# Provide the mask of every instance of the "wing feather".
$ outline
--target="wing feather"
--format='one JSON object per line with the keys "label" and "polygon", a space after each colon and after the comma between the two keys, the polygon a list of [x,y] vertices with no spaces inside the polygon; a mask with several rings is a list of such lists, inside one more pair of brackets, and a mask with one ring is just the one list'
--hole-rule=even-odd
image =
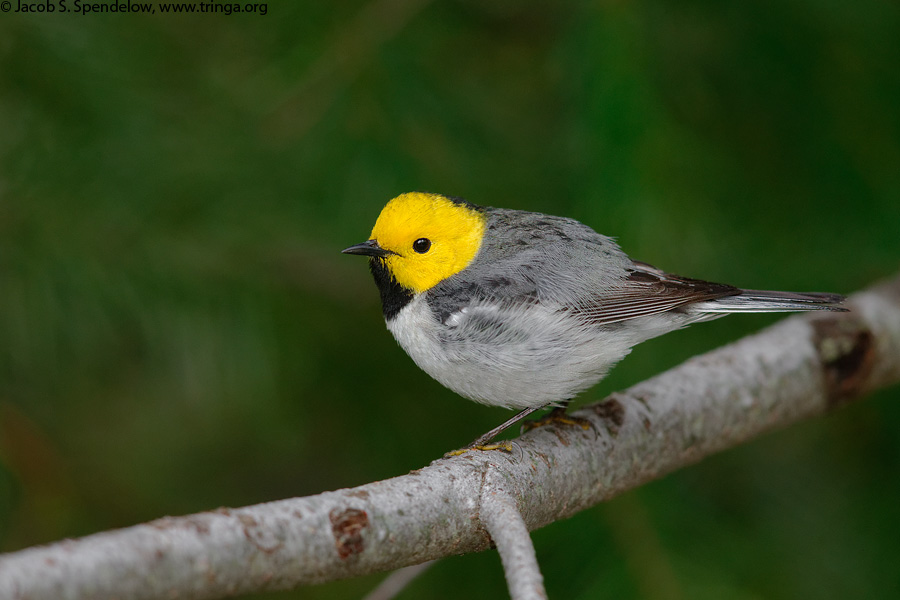
{"label": "wing feather", "polygon": [[729,285],[707,282],[668,274],[645,263],[635,261],[632,268],[628,269],[628,275],[622,282],[621,286],[590,298],[568,309],[582,317],[591,324],[604,325],[657,314],[677,309],[691,304],[741,294],[741,289]]}

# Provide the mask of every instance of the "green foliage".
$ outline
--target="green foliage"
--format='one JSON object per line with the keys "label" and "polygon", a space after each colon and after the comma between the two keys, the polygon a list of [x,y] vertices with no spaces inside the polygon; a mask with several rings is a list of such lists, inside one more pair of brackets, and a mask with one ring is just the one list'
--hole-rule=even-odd
{"label": "green foliage", "polygon": [[[678,273],[758,288],[851,292],[897,270],[900,241],[900,8],[887,2],[510,2],[385,0],[365,3],[270,3],[267,15],[2,15],[0,22],[0,491],[0,548],[6,551],[159,517],[320,492],[404,473],[475,437],[508,415],[455,397],[418,370],[384,331],[376,292],[363,263],[338,251],[366,237],[383,203],[404,190],[438,191],[485,204],[571,215],[618,239],[629,254]],[[900,594],[898,390],[892,390],[826,418],[751,443],[534,535],[550,593],[556,598],[894,598]],[[644,344],[585,398],[597,398],[773,321],[749,315],[703,325]],[[505,589],[497,557],[486,554],[445,560],[409,587],[403,598],[502,597]],[[379,580],[373,576],[264,598],[359,597]]]}

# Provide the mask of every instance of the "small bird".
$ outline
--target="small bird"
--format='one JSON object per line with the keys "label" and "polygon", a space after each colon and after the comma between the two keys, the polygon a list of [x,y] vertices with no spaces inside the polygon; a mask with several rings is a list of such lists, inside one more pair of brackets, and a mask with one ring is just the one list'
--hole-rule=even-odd
{"label": "small bird", "polygon": [[841,311],[842,295],[749,290],[673,275],[628,257],[610,238],[573,219],[532,212],[479,206],[455,197],[413,191],[390,200],[380,214],[368,240],[344,249],[344,253],[368,256],[370,269],[380,292],[386,327],[418,366],[447,388],[476,402],[521,410],[517,415],[474,441],[468,448],[481,447],[505,429],[540,408],[553,407],[560,417],[571,399],[603,378],[636,344],[691,324],[739,312]]}

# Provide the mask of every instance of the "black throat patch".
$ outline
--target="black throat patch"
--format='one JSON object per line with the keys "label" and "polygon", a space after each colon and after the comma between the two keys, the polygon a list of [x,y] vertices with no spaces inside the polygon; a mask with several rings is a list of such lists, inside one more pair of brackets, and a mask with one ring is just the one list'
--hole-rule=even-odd
{"label": "black throat patch", "polygon": [[402,308],[412,301],[414,293],[410,290],[400,285],[390,274],[383,259],[372,257],[369,262],[369,266],[381,296],[384,319],[389,321],[396,317]]}

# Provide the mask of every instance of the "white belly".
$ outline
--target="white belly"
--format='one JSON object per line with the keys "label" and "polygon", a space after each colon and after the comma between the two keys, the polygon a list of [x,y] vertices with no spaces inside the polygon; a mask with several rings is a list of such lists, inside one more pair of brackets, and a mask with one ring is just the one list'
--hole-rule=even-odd
{"label": "white belly", "polygon": [[[490,306],[473,307],[451,316],[445,326],[434,316],[423,296],[419,295],[386,324],[397,341],[421,368],[442,384],[461,395],[481,403],[519,409],[559,402],[573,397],[602,378],[613,365],[626,355],[634,344],[672,329],[648,319],[645,324],[630,321],[628,328],[614,325],[601,328],[585,325],[564,311],[555,311],[539,306],[505,312]],[[485,323],[497,325],[485,327]]]}

